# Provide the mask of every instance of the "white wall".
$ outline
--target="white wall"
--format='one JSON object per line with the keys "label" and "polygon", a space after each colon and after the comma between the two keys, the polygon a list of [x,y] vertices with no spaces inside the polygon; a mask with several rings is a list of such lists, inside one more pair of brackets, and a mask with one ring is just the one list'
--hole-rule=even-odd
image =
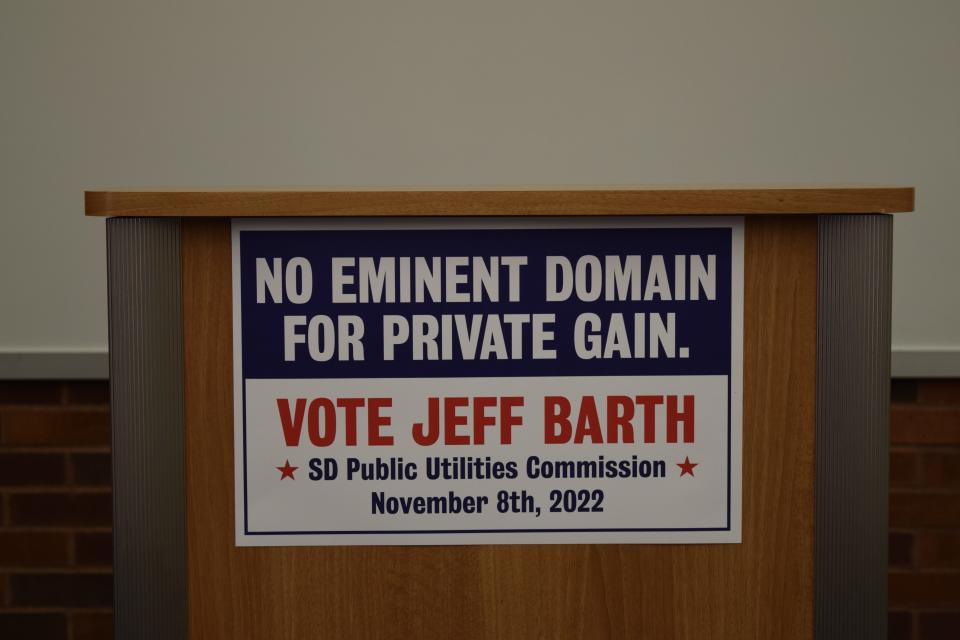
{"label": "white wall", "polygon": [[960,289],[956,277],[960,223],[956,205],[960,174],[960,4],[952,0],[779,2],[645,1],[321,2],[141,2],[130,0],[3,0],[0,14],[0,352],[101,351],[106,347],[104,222],[81,215],[84,188],[155,186],[582,184],[853,182],[906,184],[918,187],[918,212],[896,218],[894,348],[945,352],[949,363],[912,365],[960,369]]}

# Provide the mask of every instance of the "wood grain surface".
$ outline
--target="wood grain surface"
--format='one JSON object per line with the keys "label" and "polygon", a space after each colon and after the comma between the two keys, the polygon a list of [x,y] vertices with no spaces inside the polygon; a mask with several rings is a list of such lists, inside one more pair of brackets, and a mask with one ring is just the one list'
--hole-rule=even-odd
{"label": "wood grain surface", "polygon": [[812,638],[815,324],[817,223],[815,217],[760,217],[747,219],[745,245],[745,330],[743,454],[743,543],[734,545],[578,545],[425,547],[237,548],[234,543],[231,294],[229,219],[184,220],[182,249],[187,463],[188,595],[190,637],[195,639],[334,638],[497,638],[807,639]]}
{"label": "wood grain surface", "polygon": [[448,190],[432,189],[393,189],[183,190],[126,190],[85,192],[85,211],[90,216],[194,217],[293,216],[440,216],[569,215],[748,214],[890,213],[913,211],[914,189],[907,187],[812,187],[712,187],[690,188],[643,187],[510,189],[504,188]]}

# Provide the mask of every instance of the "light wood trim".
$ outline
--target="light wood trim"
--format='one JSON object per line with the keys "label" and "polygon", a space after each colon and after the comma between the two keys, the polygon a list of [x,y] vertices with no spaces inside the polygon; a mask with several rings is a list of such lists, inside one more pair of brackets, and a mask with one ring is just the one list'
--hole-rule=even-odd
{"label": "light wood trim", "polygon": [[194,638],[330,637],[335,638],[591,638],[598,637],[811,639],[813,618],[813,550],[817,222],[816,218],[768,217],[747,219],[745,243],[745,324],[743,442],[743,543],[736,545],[581,545],[432,547],[240,548],[234,547],[231,296],[229,220],[184,220],[182,241],[187,483],[189,637]]}
{"label": "light wood trim", "polygon": [[907,187],[706,188],[619,188],[598,188],[419,190],[370,189],[366,190],[197,190],[85,191],[86,214],[90,216],[191,217],[309,216],[405,216],[596,215],[779,214],[884,213],[913,211],[914,189]]}

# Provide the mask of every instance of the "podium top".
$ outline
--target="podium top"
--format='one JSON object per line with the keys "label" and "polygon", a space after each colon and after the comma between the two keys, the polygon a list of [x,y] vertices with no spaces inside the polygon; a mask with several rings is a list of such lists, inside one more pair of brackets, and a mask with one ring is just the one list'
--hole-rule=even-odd
{"label": "podium top", "polygon": [[806,186],[800,187],[556,187],[533,188],[507,187],[449,189],[419,188],[303,188],[254,190],[232,189],[106,190],[85,192],[85,213],[89,216],[176,217],[254,217],[305,216],[328,217],[374,216],[626,215],[799,214],[851,214],[909,212],[915,207],[913,187]]}

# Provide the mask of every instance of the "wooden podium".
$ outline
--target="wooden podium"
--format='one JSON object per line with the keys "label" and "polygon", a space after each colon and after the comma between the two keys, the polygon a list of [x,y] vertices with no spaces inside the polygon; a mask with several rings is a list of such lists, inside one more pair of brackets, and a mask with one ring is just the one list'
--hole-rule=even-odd
{"label": "wooden podium", "polygon": [[[116,633],[118,638],[688,638],[884,638],[886,622],[887,464],[890,342],[892,217],[884,214],[913,210],[911,188],[621,189],[465,190],[87,191],[86,215],[107,217],[113,454]],[[236,547],[234,536],[233,406],[231,315],[231,217],[744,216],[742,544],[705,544],[332,547]]]}

